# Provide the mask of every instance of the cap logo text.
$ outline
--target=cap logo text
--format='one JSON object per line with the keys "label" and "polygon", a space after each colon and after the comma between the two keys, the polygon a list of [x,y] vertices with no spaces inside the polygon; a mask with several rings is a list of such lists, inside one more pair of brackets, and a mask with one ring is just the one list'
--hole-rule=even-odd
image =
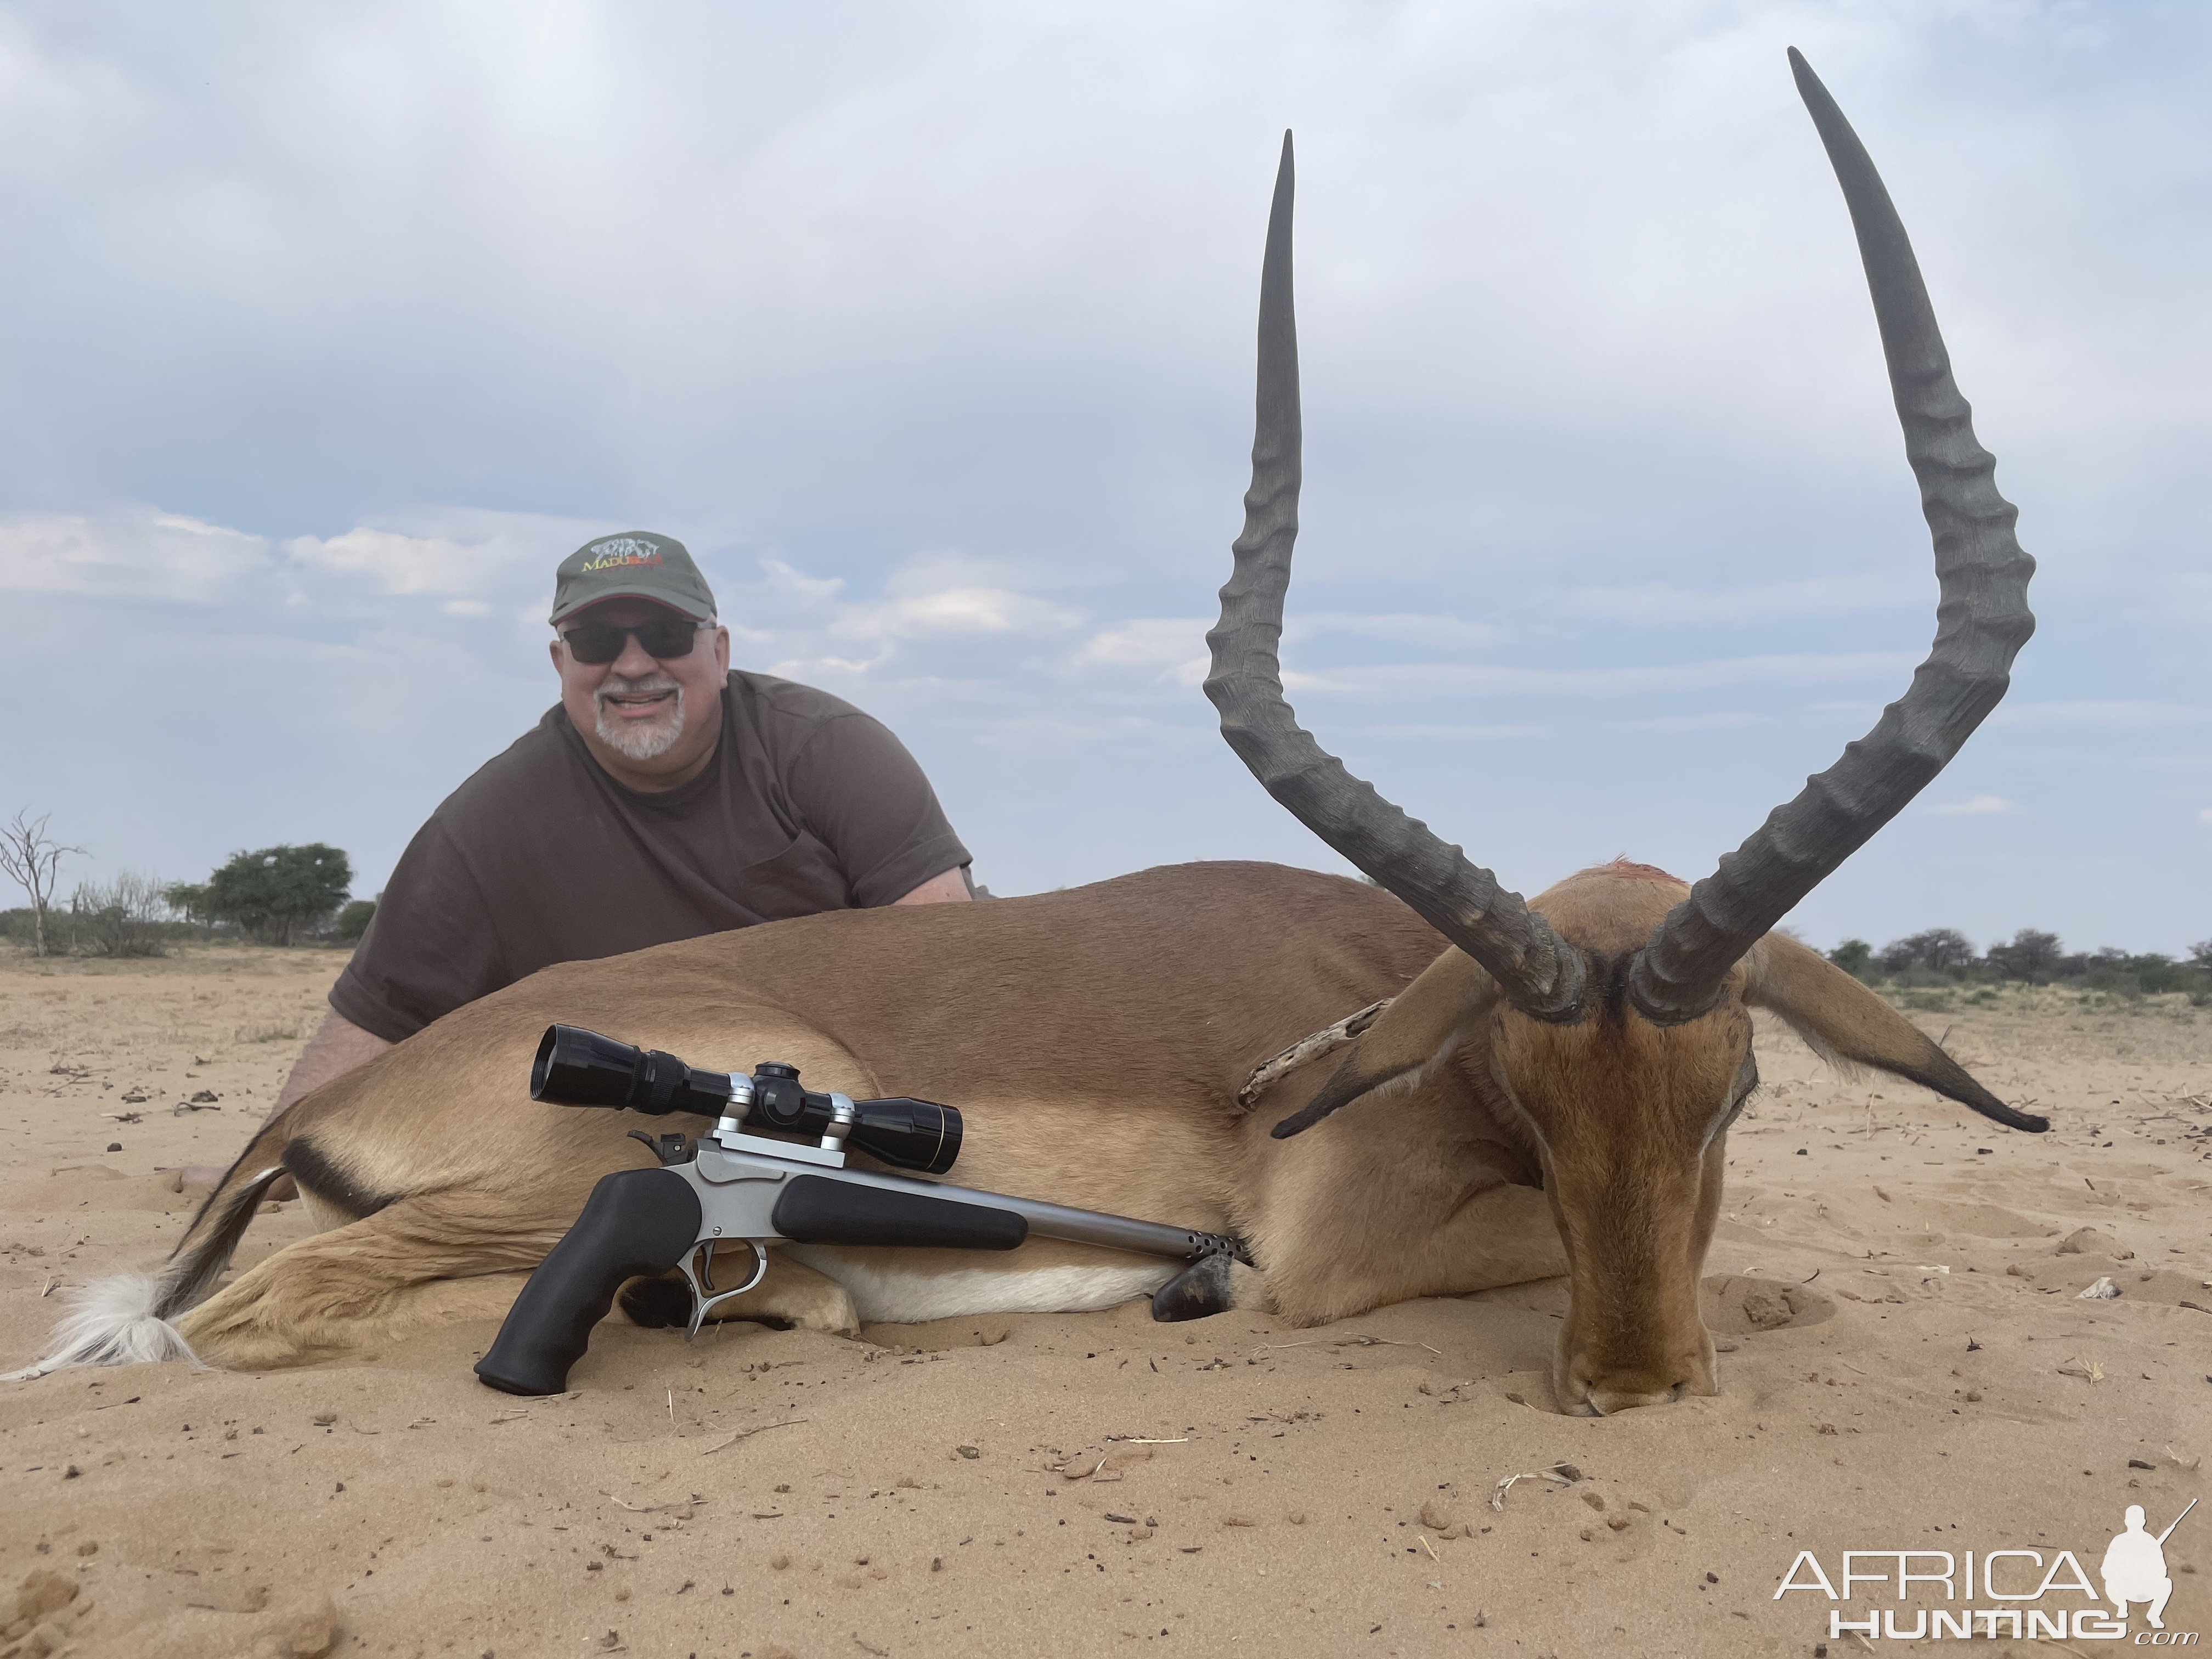
{"label": "cap logo text", "polygon": [[661,551],[654,543],[631,537],[617,537],[590,544],[586,550],[587,555],[580,568],[584,573],[622,566],[638,565],[659,565],[665,562]]}

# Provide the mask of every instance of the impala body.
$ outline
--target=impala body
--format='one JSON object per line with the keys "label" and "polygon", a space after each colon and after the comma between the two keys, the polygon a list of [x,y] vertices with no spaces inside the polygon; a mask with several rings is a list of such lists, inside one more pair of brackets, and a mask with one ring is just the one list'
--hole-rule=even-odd
{"label": "impala body", "polygon": [[[1995,1099],[1906,1019],[1774,924],[1932,779],[2003,694],[2012,659],[2033,627],[2024,594],[2032,569],[1958,392],[1905,233],[1870,161],[1824,89],[1793,52],[1791,63],[1856,227],[1910,461],[1933,533],[1942,596],[1932,653],[1875,727],[1695,886],[1628,862],[1581,872],[1527,903],[1322,751],[1284,702],[1277,653],[1300,487],[1300,416],[1291,287],[1292,159],[1286,136],[1263,261],[1253,481],[1206,684],[1230,744],[1274,797],[1380,886],[1258,864],[1176,866],[1067,892],[988,904],[835,913],[551,969],[457,1012],[265,1125],[216,1189],[161,1273],[94,1287],[40,1367],[196,1354],[220,1365],[274,1366],[356,1351],[428,1319],[501,1313],[604,1173],[647,1162],[624,1115],[533,1105],[526,1091],[531,1053],[549,1022],[580,1023],[702,1060],[794,1061],[815,1088],[944,1099],[969,1115],[963,1184],[1243,1237],[1255,1264],[1234,1280],[1234,1300],[1311,1322],[1389,1303],[1566,1273],[1572,1295],[1553,1368],[1562,1408],[1600,1414],[1717,1387],[1697,1291],[1721,1197],[1727,1128],[1756,1082],[1750,1011],[1772,1009],[1828,1057],[1900,1074],[2014,1128],[2048,1127]],[[1103,1308],[1158,1288],[1171,1265],[1079,1246],[1037,1241],[990,1261],[962,1252],[787,1247],[758,1288],[720,1310],[837,1330],[983,1311]],[[323,1231],[215,1289],[263,1191],[289,1170]],[[1367,1002],[1389,1006],[1344,1043],[1334,1073],[1275,1068],[1255,1102],[1246,1085],[1271,1055]],[[668,1318],[665,1289],[641,1285],[626,1303],[638,1317]]]}

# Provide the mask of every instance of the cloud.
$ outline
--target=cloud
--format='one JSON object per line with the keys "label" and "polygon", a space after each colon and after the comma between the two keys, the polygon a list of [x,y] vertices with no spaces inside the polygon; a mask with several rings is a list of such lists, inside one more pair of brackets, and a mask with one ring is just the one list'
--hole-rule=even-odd
{"label": "cloud", "polygon": [[[283,543],[283,555],[310,572],[343,580],[349,588],[388,597],[420,595],[459,599],[527,587],[541,588],[550,607],[552,568],[560,557],[605,526],[533,514],[446,513],[434,529],[361,526],[331,538],[295,537]],[[456,614],[482,614],[448,606]]]}
{"label": "cloud", "polygon": [[1099,629],[1071,659],[1076,668],[1103,667],[1134,669],[1177,685],[1195,687],[1204,679],[1210,660],[1204,634],[1213,625],[1211,618],[1139,617]]}
{"label": "cloud", "polygon": [[174,601],[204,605],[237,599],[242,589],[267,583],[276,569],[267,538],[173,513],[142,507],[119,507],[89,514],[11,515],[0,519],[0,592],[94,596],[122,602]]}
{"label": "cloud", "polygon": [[1284,674],[1285,687],[1302,691],[1401,697],[1481,695],[1605,697],[1721,689],[1751,684],[1806,684],[1874,678],[1904,679],[1917,659],[1905,653],[1865,652],[1763,656],[1620,668],[1557,669],[1451,664],[1389,665]]}
{"label": "cloud", "polygon": [[1320,611],[1295,613],[1285,617],[1282,639],[1286,650],[1307,641],[1336,635],[1373,641],[1413,649],[1475,649],[1495,645],[1502,636],[1500,629],[1487,623],[1470,623],[1449,615]]}
{"label": "cloud", "polygon": [[1759,620],[1882,610],[1928,608],[1931,601],[1924,582],[1903,581],[1882,573],[1870,572],[1721,589],[1690,589],[1662,582],[1570,588],[1545,607],[1560,615],[1648,626],[1723,625]]}
{"label": "cloud", "polygon": [[2144,700],[2085,700],[2022,703],[2008,702],[1997,708],[1990,717],[1993,723],[2010,726],[2095,728],[2167,728],[2212,725],[2212,706],[2184,704]]}
{"label": "cloud", "polygon": [[1771,723],[1772,716],[1741,711],[1716,711],[1704,714],[1649,717],[1614,722],[1624,729],[1682,732],[1738,729]]}
{"label": "cloud", "polygon": [[1945,817],[2006,815],[2014,810],[2013,803],[1993,794],[1977,794],[1961,801],[1933,805],[1927,809],[1932,815]]}
{"label": "cloud", "polygon": [[2212,807],[2208,807],[2200,811],[2197,816],[2197,820],[2199,824],[2212,829]]}

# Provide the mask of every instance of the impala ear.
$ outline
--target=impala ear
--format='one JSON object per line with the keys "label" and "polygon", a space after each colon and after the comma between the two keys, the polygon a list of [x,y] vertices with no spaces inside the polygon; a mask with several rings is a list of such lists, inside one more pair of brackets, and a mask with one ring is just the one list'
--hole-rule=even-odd
{"label": "impala ear", "polygon": [[1784,935],[1770,933],[1746,954],[1745,1002],[1778,1012],[1817,1054],[1833,1063],[1870,1066],[1916,1082],[2006,1126],[2034,1133],[2048,1130],[2048,1118],[2009,1108],[1988,1091],[1934,1042],[1876,994],[1808,947]]}
{"label": "impala ear", "polygon": [[1307,1106],[1276,1124],[1270,1133],[1278,1140],[1295,1135],[1347,1104],[1388,1084],[1410,1085],[1469,1037],[1501,998],[1496,980],[1456,947],[1447,950],[1391,1003],[1357,1041],[1329,1079]]}

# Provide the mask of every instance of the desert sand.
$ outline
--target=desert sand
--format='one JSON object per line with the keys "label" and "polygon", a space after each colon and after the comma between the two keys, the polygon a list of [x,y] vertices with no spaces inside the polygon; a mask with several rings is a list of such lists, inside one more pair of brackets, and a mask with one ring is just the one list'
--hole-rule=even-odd
{"label": "desert sand", "polygon": [[[2091,1577],[2130,1503],[2160,1531],[2203,1488],[2212,1413],[2212,1012],[2044,990],[1914,1010],[2000,1096],[2051,1115],[2048,1136],[2014,1134],[1894,1079],[1839,1078],[1778,1027],[1759,1034],[1763,1089],[1733,1133],[1726,1212],[1708,1264],[1708,1318],[1723,1346],[1721,1395],[1591,1420],[1553,1411],[1544,1370],[1566,1293],[1561,1282],[1398,1306],[1318,1330],[1247,1314],[1161,1327],[1144,1310],[872,1328],[862,1342],[737,1323],[700,1340],[609,1322],[564,1396],[532,1402],[489,1392],[470,1373],[493,1328],[455,1324],[356,1362],[254,1376],[164,1365],[65,1373],[0,1388],[0,1655],[716,1656],[1205,1655],[1847,1655],[1870,1646],[1828,1620],[1948,1607],[2081,1608],[2078,1589],[2013,1603],[1862,1583],[1849,1602],[1778,1588],[1803,1549],[1835,1580],[1845,1550],[2072,1551]],[[229,1159],[259,1119],[320,1012],[336,954],[207,947],[150,963],[0,959],[0,1370],[33,1359],[70,1287],[160,1259],[198,1196],[167,1170]],[[2212,1504],[2172,1534],[2167,1631],[2212,1632]],[[304,1234],[295,1203],[255,1220],[241,1266]],[[1980,1652],[2098,1652],[2095,1639],[2015,1639],[2000,1621]],[[2038,1569],[2010,1558],[2007,1592],[2035,1589]],[[2152,1633],[2138,1605],[2114,1651]],[[2118,1297],[2079,1299],[2101,1277]]]}

